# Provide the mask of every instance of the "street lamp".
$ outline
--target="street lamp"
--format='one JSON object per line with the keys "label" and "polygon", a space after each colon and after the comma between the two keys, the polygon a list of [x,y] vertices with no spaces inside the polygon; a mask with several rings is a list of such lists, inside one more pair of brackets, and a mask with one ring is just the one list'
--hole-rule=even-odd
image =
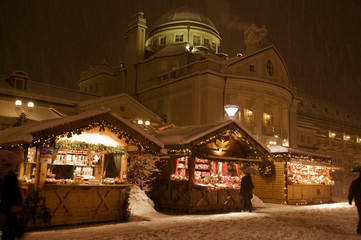
{"label": "street lamp", "polygon": [[239,108],[237,105],[225,105],[224,108],[228,116],[232,118],[235,115]]}
{"label": "street lamp", "polygon": [[30,101],[28,102],[27,102],[26,106],[24,106],[22,101],[20,100],[16,100],[15,103],[15,110],[18,116],[20,121],[19,120],[20,125],[23,125],[27,117],[29,117],[33,112],[34,107],[34,103]]}

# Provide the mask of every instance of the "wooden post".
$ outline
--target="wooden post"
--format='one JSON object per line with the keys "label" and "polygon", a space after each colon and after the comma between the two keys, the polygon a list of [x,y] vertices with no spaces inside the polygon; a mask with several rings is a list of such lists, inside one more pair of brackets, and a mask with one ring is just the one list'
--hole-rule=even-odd
{"label": "wooden post", "polygon": [[199,152],[199,150],[197,149],[192,149],[192,151],[190,155],[189,154],[189,159],[188,163],[189,171],[188,190],[188,213],[194,212],[193,211],[193,204],[192,193],[194,182],[195,164],[195,159]]}
{"label": "wooden post", "polygon": [[37,146],[39,147],[36,147],[36,165],[35,182],[35,187],[39,187],[41,189],[44,187],[46,178],[47,168],[47,163],[41,163],[40,160],[40,156],[41,146]]}
{"label": "wooden post", "polygon": [[120,179],[126,181],[127,179],[127,166],[128,154],[125,154],[121,156],[121,166]]}

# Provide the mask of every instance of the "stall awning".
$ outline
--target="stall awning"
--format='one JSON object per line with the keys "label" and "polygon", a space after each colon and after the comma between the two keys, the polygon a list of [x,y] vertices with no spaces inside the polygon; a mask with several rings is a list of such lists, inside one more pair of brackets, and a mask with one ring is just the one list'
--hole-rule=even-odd
{"label": "stall awning", "polygon": [[234,161],[251,162],[262,162],[262,160],[258,159],[252,159],[242,158],[230,157],[214,156],[201,156],[208,159],[220,160],[225,161]]}
{"label": "stall awning", "polygon": [[268,146],[269,149],[272,154],[284,154],[291,153],[304,156],[310,156],[327,159],[331,159],[331,156],[329,155],[312,152],[291,148],[287,147],[279,146],[275,145],[277,146]]}

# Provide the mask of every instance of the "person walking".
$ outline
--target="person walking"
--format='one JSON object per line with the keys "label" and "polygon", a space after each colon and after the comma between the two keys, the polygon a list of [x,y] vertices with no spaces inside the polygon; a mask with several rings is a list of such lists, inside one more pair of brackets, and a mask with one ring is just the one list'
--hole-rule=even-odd
{"label": "person walking", "polygon": [[14,171],[17,162],[22,160],[15,159],[17,158],[12,155],[17,155],[9,151],[4,150],[0,150],[0,222],[2,234],[1,237],[2,240],[13,240],[21,237],[23,233],[23,229],[20,229],[19,219],[22,208],[22,200],[18,184],[17,176]]}
{"label": "person walking", "polygon": [[252,212],[253,208],[251,201],[251,200],[253,197],[252,189],[254,188],[254,183],[253,185],[252,179],[250,173],[243,171],[244,173],[243,177],[241,178],[240,189],[240,196],[242,208],[241,210],[243,211],[247,211]]}
{"label": "person walking", "polygon": [[357,210],[359,217],[359,219],[357,227],[357,233],[361,235],[361,171],[359,177],[360,178],[355,179],[351,184],[349,189],[348,198],[349,204],[352,205],[352,200],[354,200],[355,204],[356,208],[357,206]]}

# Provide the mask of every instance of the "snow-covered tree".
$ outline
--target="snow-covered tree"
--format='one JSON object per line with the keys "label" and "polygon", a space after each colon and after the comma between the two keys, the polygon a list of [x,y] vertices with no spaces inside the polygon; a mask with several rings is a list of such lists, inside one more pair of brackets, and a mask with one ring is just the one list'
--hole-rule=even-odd
{"label": "snow-covered tree", "polygon": [[131,156],[128,161],[128,173],[127,177],[128,181],[129,182],[140,187],[144,192],[148,193],[150,192],[152,188],[152,184],[153,180],[157,177],[159,173],[159,169],[156,167],[156,163],[159,159],[160,158],[149,155],[145,155],[143,156]]}

